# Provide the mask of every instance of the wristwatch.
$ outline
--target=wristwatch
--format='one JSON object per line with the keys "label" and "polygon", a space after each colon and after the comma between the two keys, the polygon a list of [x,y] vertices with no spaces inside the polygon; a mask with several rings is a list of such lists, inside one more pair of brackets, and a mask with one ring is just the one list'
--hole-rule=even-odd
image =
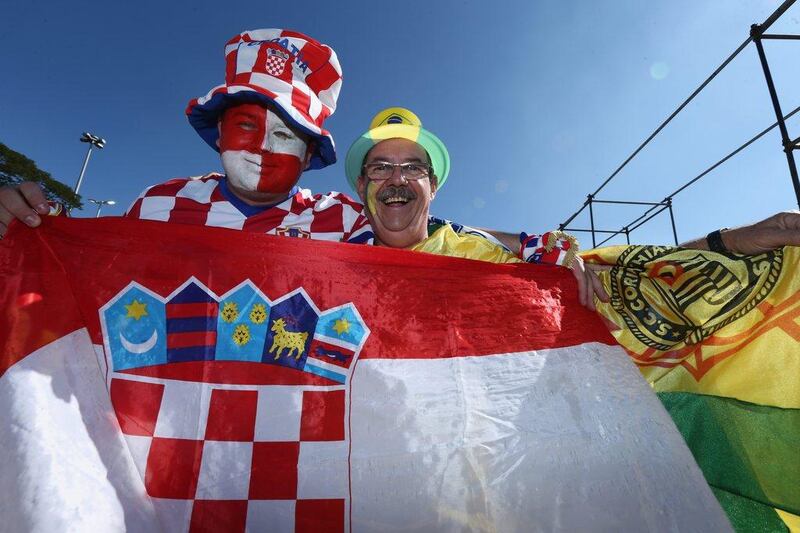
{"label": "wristwatch", "polygon": [[710,251],[721,253],[728,253],[729,251],[726,247],[723,241],[721,236],[721,232],[726,230],[729,228],[722,228],[709,233],[706,237],[707,244]]}

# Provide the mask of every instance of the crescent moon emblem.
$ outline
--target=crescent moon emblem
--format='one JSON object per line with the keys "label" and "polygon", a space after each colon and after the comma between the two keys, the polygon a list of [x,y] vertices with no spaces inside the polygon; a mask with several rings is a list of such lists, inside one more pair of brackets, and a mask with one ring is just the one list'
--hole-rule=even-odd
{"label": "crescent moon emblem", "polygon": [[158,334],[157,330],[153,330],[153,332],[149,339],[141,343],[132,343],[124,337],[122,333],[119,334],[120,341],[124,349],[131,353],[138,354],[144,353],[152,349],[156,345],[158,338]]}

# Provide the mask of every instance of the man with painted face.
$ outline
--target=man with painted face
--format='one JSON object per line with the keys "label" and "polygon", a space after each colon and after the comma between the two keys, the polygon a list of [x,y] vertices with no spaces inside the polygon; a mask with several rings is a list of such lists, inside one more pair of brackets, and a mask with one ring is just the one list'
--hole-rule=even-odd
{"label": "man with painted face", "polygon": [[[314,195],[295,186],[305,169],[322,168],[336,161],[332,136],[321,126],[335,110],[341,83],[341,71],[336,54],[331,48],[298,32],[276,29],[244,31],[230,40],[225,47],[226,74],[224,84],[214,88],[205,96],[191,101],[186,111],[190,123],[207,143],[220,153],[225,175],[214,174],[192,179],[177,179],[148,188],[133,204],[125,215],[136,218],[230,228],[254,232],[348,242],[371,242],[372,234],[360,205],[343,194]],[[0,189],[0,237],[14,217],[31,226],[39,225],[39,215],[48,213],[48,207],[41,189],[34,183],[23,183],[17,188]]]}
{"label": "man with painted face", "polygon": [[326,167],[336,161],[332,136],[322,127],[324,120],[334,112],[341,84],[341,71],[336,54],[331,48],[297,32],[272,29],[243,32],[229,41],[225,47],[226,83],[213,89],[205,96],[191,101],[186,111],[191,125],[210,146],[220,152],[225,175],[211,174],[198,179],[178,179],[149,188],[133,204],[126,215],[137,218],[231,228],[270,234],[362,243],[371,242],[372,234],[359,204],[342,194],[312,195],[310,191],[298,188],[297,183],[304,170]]}
{"label": "man with painted face", "polygon": [[[214,88],[206,96],[191,100],[186,111],[190,123],[209,146],[220,152],[224,175],[214,173],[198,178],[179,178],[151,187],[141,194],[126,213],[128,217],[235,229],[269,234],[363,243],[372,242],[372,233],[367,220],[361,213],[362,206],[343,194],[312,195],[310,191],[298,188],[297,183],[304,170],[326,167],[336,161],[332,135],[321,126],[335,110],[341,83],[341,71],[336,54],[331,48],[297,32],[277,29],[245,31],[230,40],[225,47],[226,75],[224,84]],[[32,226],[38,225],[39,214],[47,214],[48,209],[42,190],[34,183],[26,182],[15,188],[0,189],[0,236],[12,218],[17,218]]]}

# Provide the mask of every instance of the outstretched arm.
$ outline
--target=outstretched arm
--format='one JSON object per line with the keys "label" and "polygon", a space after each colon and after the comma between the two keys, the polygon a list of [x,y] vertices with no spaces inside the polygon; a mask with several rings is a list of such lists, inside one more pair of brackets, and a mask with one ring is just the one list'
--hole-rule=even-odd
{"label": "outstretched arm", "polygon": [[485,228],[478,228],[481,230],[493,236],[512,252],[516,253],[520,247],[519,233],[514,234]]}
{"label": "outstretched arm", "polygon": [[[727,251],[741,254],[754,255],[788,245],[796,246],[800,245],[800,212],[781,212],[759,222],[737,228],[721,230],[719,236],[721,243]],[[711,249],[707,237],[703,237],[680,244],[681,247],[707,250]],[[709,234],[713,240],[713,235]]]}
{"label": "outstretched arm", "polygon": [[31,182],[22,182],[18,187],[7,186],[0,189],[0,237],[4,236],[11,221],[17,219],[29,226],[34,227],[38,226],[41,222],[40,216],[48,214],[50,209],[43,191],[37,183]]}
{"label": "outstretched arm", "polygon": [[[577,282],[580,303],[591,310],[595,310],[594,296],[604,303],[609,301],[609,297],[602,285],[602,283],[594,270],[597,269],[605,269],[606,267],[594,265],[586,265],[581,257],[575,255],[570,265],[565,265],[570,268]],[[496,238],[505,246],[514,252],[522,252],[521,248],[520,235],[486,229],[481,229]]]}

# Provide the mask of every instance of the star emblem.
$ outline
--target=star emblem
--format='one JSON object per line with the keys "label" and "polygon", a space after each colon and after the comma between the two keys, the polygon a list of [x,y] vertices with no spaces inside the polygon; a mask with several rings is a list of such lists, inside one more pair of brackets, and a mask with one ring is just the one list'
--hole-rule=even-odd
{"label": "star emblem", "polygon": [[142,316],[148,316],[146,304],[134,299],[132,303],[124,306],[127,311],[126,318],[133,318],[138,321]]}
{"label": "star emblem", "polygon": [[333,330],[337,332],[337,334],[341,336],[344,332],[345,333],[349,332],[350,325],[346,318],[342,318],[336,320],[333,326]]}

